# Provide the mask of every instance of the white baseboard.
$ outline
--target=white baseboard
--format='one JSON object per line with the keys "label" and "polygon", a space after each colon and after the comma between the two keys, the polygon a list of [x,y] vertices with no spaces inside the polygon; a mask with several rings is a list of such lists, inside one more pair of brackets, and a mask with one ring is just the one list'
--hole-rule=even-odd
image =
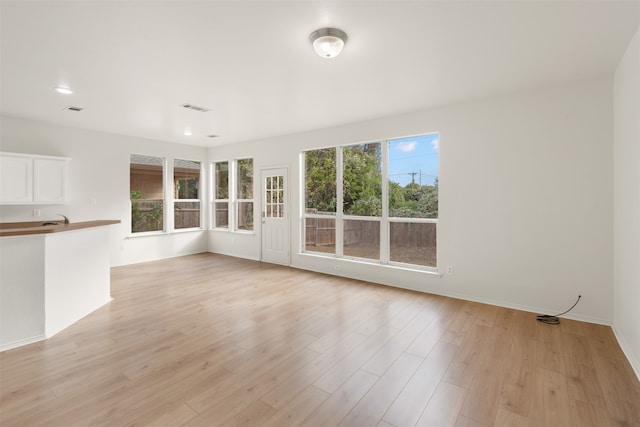
{"label": "white baseboard", "polygon": [[612,325],[612,329],[617,340],[622,350],[630,364],[636,375],[636,376],[640,382],[640,361],[636,356],[631,350],[630,348],[626,343],[624,339],[616,330],[616,328]]}
{"label": "white baseboard", "polygon": [[45,335],[40,335],[31,337],[12,342],[0,345],[0,352],[2,352],[30,344],[41,341],[46,339]]}

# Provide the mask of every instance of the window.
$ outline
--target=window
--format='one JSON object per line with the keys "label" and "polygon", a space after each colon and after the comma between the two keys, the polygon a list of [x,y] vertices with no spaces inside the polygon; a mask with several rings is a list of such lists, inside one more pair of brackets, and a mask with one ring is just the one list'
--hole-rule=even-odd
{"label": "window", "polygon": [[214,210],[213,227],[215,228],[229,229],[229,162],[219,162],[214,164]]}
{"label": "window", "polygon": [[432,267],[437,267],[436,250],[436,232],[438,213],[438,162],[439,158],[437,134],[406,138],[388,141],[389,185],[389,233],[390,261]]}
{"label": "window", "polygon": [[201,207],[200,196],[200,183],[201,167],[200,162],[176,159],[174,159],[174,229],[195,228],[199,228],[201,223],[200,218]]}
{"label": "window", "polygon": [[162,231],[164,228],[164,190],[163,186],[164,176],[164,159],[156,157],[132,154],[130,157],[130,188],[131,210],[131,232],[135,233],[155,231]]}
{"label": "window", "polygon": [[377,261],[385,264],[407,264],[433,268],[437,267],[436,250],[436,232],[438,216],[438,133],[379,142],[313,150],[303,153],[305,174],[304,251]]}
{"label": "window", "polygon": [[241,159],[236,162],[237,167],[236,169],[237,173],[236,180],[237,185],[236,200],[237,209],[236,226],[236,230],[253,230],[253,159]]}
{"label": "window", "polygon": [[376,260],[380,260],[380,219],[382,215],[382,143],[370,143],[343,147],[343,192],[343,212],[344,216],[343,227],[343,255],[348,256]]}
{"label": "window", "polygon": [[265,207],[266,217],[271,218],[284,218],[284,211],[285,207],[284,202],[284,176],[270,176],[266,178],[265,200]]}
{"label": "window", "polygon": [[337,195],[336,179],[336,148],[330,148],[304,152],[305,172],[305,211],[304,215],[305,237],[305,250],[335,254],[336,249],[335,240]]}
{"label": "window", "polygon": [[[254,226],[253,197],[253,159],[241,159],[230,162],[217,162],[213,164],[214,177],[213,224],[214,228],[236,231],[252,231]],[[234,219],[230,229],[230,217]]]}

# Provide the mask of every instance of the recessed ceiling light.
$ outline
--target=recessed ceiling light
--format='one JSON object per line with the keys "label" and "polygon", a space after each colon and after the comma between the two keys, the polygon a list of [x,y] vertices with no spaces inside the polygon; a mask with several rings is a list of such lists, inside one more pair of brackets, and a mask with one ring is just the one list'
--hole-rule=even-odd
{"label": "recessed ceiling light", "polygon": [[191,130],[188,129],[184,131],[184,135],[189,136],[193,135],[192,134]]}
{"label": "recessed ceiling light", "polygon": [[68,88],[59,86],[54,89],[59,93],[63,94],[68,95],[73,93],[73,91]]}

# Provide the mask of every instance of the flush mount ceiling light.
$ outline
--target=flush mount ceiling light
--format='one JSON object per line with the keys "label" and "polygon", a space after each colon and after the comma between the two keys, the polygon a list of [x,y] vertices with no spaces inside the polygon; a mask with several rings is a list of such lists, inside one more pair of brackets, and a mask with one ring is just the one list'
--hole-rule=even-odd
{"label": "flush mount ceiling light", "polygon": [[190,136],[192,135],[192,131],[190,129],[186,129],[184,132],[185,137],[186,136]]}
{"label": "flush mount ceiling light", "polygon": [[60,86],[58,87],[56,87],[55,90],[59,93],[63,94],[68,95],[73,93],[73,91],[68,88]]}
{"label": "flush mount ceiling light", "polygon": [[341,30],[333,28],[323,28],[315,31],[310,34],[309,38],[313,46],[316,53],[323,58],[334,58],[340,54],[348,38],[346,33]]}

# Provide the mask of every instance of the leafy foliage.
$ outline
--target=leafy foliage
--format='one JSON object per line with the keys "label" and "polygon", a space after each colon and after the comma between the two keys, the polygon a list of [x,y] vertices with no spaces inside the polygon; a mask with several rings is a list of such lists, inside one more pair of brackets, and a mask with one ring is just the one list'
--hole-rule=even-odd
{"label": "leafy foliage", "polygon": [[[343,212],[348,215],[371,216],[382,216],[382,194],[381,143],[372,143],[343,147]],[[336,213],[336,148],[330,148],[305,152],[305,207],[320,212]],[[389,216],[394,217],[421,218],[438,218],[438,180],[432,185],[421,185],[412,182],[403,187],[397,182],[389,181]]]}
{"label": "leafy foliage", "polygon": [[343,212],[348,215],[379,216],[382,212],[382,194],[381,147],[381,143],[372,143],[349,146],[343,148]]}
{"label": "leafy foliage", "polygon": [[313,150],[305,153],[305,169],[306,209],[314,209],[321,212],[336,212],[336,148]]}
{"label": "leafy foliage", "polygon": [[253,159],[242,159],[237,161],[238,173],[238,181],[237,183],[238,199],[253,199]]}
{"label": "leafy foliage", "polygon": [[132,233],[163,230],[163,205],[162,201],[144,199],[141,190],[133,190],[130,192],[132,223]]}
{"label": "leafy foliage", "polygon": [[228,162],[219,162],[215,164],[215,178],[216,192],[215,199],[229,199],[229,186],[228,182],[229,176],[229,169]]}

